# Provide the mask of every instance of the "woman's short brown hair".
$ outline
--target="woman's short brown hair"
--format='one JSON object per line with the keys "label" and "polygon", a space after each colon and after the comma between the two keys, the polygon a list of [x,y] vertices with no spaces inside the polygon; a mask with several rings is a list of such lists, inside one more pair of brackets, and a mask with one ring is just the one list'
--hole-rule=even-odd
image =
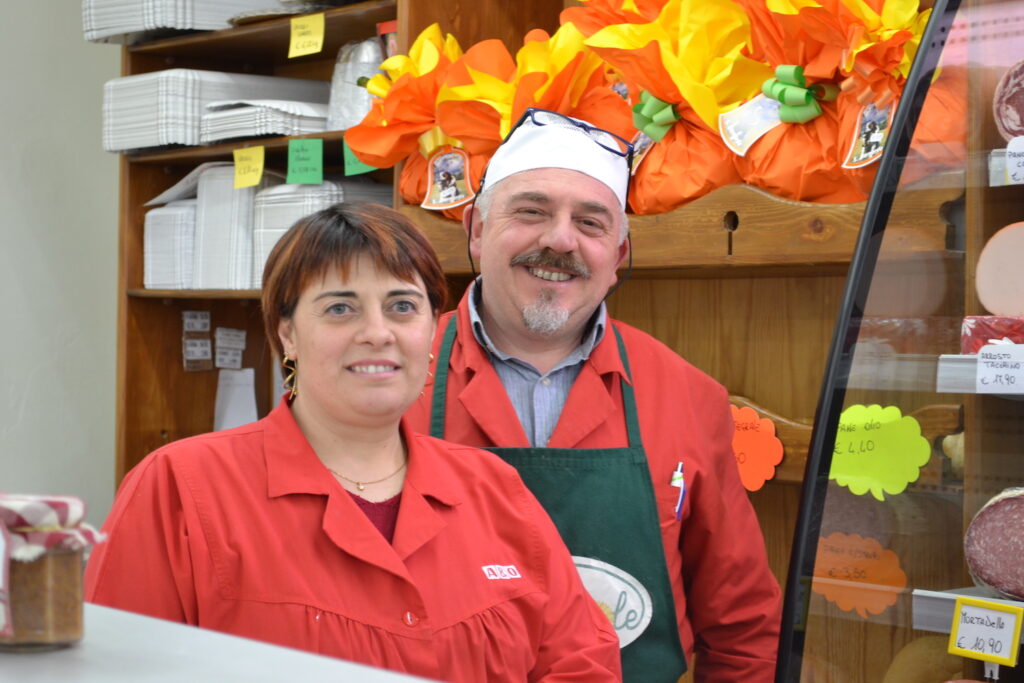
{"label": "woman's short brown hair", "polygon": [[438,314],[446,304],[447,284],[435,251],[419,228],[402,214],[390,208],[377,204],[357,202],[342,202],[300,219],[277,242],[270,254],[264,268],[261,300],[265,330],[272,347],[279,356],[284,354],[277,332],[280,322],[291,318],[302,293],[311,281],[326,274],[330,268],[338,268],[342,279],[347,278],[349,266],[360,255],[368,255],[377,267],[404,281],[414,282],[417,275],[422,279],[433,313]]}

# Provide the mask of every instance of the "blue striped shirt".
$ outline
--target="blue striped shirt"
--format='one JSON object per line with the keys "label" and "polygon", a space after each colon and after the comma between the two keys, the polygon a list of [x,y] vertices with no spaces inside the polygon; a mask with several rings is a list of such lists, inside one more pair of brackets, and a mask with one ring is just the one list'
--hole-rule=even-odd
{"label": "blue striped shirt", "polygon": [[532,364],[504,353],[495,346],[487,335],[479,311],[481,303],[482,276],[470,285],[468,312],[476,340],[487,352],[513,406],[529,442],[533,447],[546,446],[554,430],[573,384],[589,355],[604,336],[607,318],[606,305],[602,302],[592,317],[581,344],[551,370],[542,375]]}

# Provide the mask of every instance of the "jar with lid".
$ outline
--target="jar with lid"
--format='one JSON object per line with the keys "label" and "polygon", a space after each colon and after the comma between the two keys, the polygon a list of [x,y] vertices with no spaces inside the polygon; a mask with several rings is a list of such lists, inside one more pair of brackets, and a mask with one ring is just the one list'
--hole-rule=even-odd
{"label": "jar with lid", "polygon": [[85,509],[83,502],[71,496],[0,495],[0,651],[42,651],[68,646],[81,639],[83,630],[83,554],[85,549],[102,539],[102,535],[83,521]]}

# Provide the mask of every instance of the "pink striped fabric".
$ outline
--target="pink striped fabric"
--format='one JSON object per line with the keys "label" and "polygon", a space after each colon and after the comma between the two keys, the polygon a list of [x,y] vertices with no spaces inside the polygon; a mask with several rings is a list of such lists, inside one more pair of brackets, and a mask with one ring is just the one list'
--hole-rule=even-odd
{"label": "pink striped fabric", "polygon": [[58,548],[73,550],[81,549],[102,541],[106,536],[84,522],[85,506],[81,499],[69,496],[53,496],[6,494],[0,493],[0,523],[7,528],[11,539],[10,558],[19,561],[32,561],[49,549]]}

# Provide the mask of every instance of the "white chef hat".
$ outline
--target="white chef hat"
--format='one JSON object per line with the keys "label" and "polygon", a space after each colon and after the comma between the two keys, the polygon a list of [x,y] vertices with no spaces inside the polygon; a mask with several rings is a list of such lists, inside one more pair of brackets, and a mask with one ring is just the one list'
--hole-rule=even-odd
{"label": "white chef hat", "polygon": [[601,182],[611,189],[625,210],[629,176],[629,143],[607,131],[592,126],[586,122],[542,109],[529,109],[519,124],[498,148],[488,164],[484,178],[486,186],[492,186],[511,175],[525,171],[543,168],[561,168],[581,172]]}

